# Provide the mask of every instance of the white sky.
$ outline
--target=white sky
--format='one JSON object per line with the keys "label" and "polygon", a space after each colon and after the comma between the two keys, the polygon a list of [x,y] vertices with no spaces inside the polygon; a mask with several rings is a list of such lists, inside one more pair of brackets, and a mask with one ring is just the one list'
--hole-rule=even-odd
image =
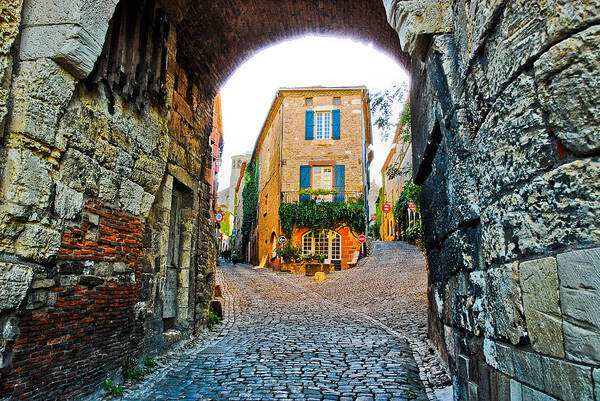
{"label": "white sky", "polygon": [[[230,180],[232,156],[252,152],[257,137],[271,105],[277,90],[281,87],[312,86],[335,86],[366,85],[371,95],[379,91],[392,88],[395,83],[408,82],[408,76],[401,66],[393,60],[377,50],[372,44],[365,44],[348,39],[318,36],[308,36],[300,39],[283,42],[259,52],[238,68],[222,88],[221,93],[224,145],[223,160],[218,177],[220,190],[227,188]],[[389,151],[391,138],[387,143],[382,142],[378,131],[373,129],[374,148],[375,156],[370,168],[371,178],[381,184],[380,170]]]}

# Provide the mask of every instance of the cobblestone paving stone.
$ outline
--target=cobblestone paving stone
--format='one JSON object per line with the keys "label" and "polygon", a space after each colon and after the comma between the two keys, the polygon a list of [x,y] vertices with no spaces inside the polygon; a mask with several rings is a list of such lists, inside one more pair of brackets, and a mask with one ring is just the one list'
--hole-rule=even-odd
{"label": "cobblestone paving stone", "polygon": [[427,317],[427,276],[424,256],[415,246],[402,242],[388,242],[378,241],[374,243],[369,257],[360,260],[355,268],[329,274],[326,281],[316,282],[309,277],[302,275],[279,274],[298,285],[316,292],[325,298],[367,315],[387,326],[409,341],[421,370],[421,376],[426,387],[439,396],[432,398],[451,399],[451,381],[439,355],[427,337],[428,328]]}
{"label": "cobblestone paving stone", "polygon": [[205,335],[190,349],[159,360],[164,367],[153,374],[144,382],[127,389],[124,399],[131,400],[147,399],[158,400],[349,400],[415,400],[424,401],[428,399],[419,376],[419,368],[407,343],[375,321],[340,304],[328,301],[320,295],[268,270],[256,270],[243,266],[221,266],[219,270],[219,280],[223,283],[226,303],[225,320],[218,330]]}

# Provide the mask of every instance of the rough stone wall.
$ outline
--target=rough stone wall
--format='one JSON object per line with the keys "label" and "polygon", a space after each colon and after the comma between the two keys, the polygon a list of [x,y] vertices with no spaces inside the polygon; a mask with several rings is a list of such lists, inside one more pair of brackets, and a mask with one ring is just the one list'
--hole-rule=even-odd
{"label": "rough stone wall", "polygon": [[[47,3],[25,0],[20,40],[13,50],[2,53],[2,60],[14,59],[14,76],[3,75],[2,87],[11,89],[3,128],[0,187],[0,395],[28,399],[70,399],[98,390],[103,380],[115,373],[125,359],[162,351],[173,342],[203,326],[214,284],[215,255],[211,221],[201,210],[210,210],[210,184],[201,179],[210,165],[209,136],[212,100],[196,90],[186,91],[182,82],[187,76],[176,59],[177,35],[173,27],[169,36],[166,98],[164,104],[151,103],[142,109],[121,95],[119,89],[84,79],[102,50],[102,42],[115,2],[93,4],[107,12],[103,13],[84,2],[76,2],[81,8],[62,9],[60,4],[47,11]],[[162,313],[166,292],[165,277],[172,188],[189,189],[189,202],[182,208],[181,245],[176,295],[177,315],[171,331],[164,333]],[[3,15],[10,15],[1,30],[3,38],[14,39],[18,12],[3,6]],[[57,32],[70,32],[66,35],[42,36],[51,18],[56,18]],[[78,37],[84,20],[85,31],[94,29],[93,39]],[[84,46],[73,54],[86,59],[64,56],[72,46]],[[97,21],[85,20],[91,14]],[[188,98],[179,99],[184,91]]]}
{"label": "rough stone wall", "polygon": [[415,7],[426,2],[387,2],[390,20],[405,41],[403,47],[413,56],[411,100],[415,179],[424,186],[421,201],[429,267],[430,335],[447,359],[454,379],[455,397],[459,400],[552,400],[600,400],[600,314],[598,310],[600,289],[600,179],[599,92],[598,73],[600,66],[600,4],[597,0],[533,2],[497,0],[493,2],[457,0],[423,9],[418,27],[414,27]]}

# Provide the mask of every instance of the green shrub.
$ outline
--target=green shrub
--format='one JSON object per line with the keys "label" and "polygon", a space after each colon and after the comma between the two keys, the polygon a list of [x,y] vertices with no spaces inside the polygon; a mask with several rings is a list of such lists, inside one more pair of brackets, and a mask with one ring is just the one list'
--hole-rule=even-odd
{"label": "green shrub", "polygon": [[213,330],[212,329],[216,324],[220,324],[222,321],[221,317],[215,314],[213,310],[210,310],[209,313],[207,325],[209,330]]}
{"label": "green shrub", "polygon": [[110,380],[105,380],[103,384],[103,388],[107,394],[111,395],[112,396],[123,396],[123,390],[121,386],[114,386]]}
{"label": "green shrub", "polygon": [[122,375],[124,382],[131,379],[139,381],[143,380],[145,373],[143,369],[139,367],[137,361],[129,357],[125,362],[122,367]]}
{"label": "green shrub", "polygon": [[284,262],[288,263],[292,263],[300,261],[302,256],[301,250],[299,246],[295,246],[291,240],[287,242],[282,246],[278,246],[276,250],[277,256],[282,258]]}
{"label": "green shrub", "polygon": [[144,362],[144,366],[146,367],[153,368],[157,366],[158,365],[154,359],[150,357],[147,357]]}

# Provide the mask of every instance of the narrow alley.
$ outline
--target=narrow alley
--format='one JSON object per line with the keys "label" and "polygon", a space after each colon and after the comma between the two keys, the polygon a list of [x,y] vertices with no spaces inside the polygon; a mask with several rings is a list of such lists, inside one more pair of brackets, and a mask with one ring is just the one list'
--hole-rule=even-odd
{"label": "narrow alley", "polygon": [[330,274],[326,282],[314,282],[311,277],[251,268],[244,265],[219,267],[218,275],[223,284],[226,303],[225,320],[202,341],[186,352],[163,358],[165,365],[149,378],[126,392],[125,399],[208,399],[212,400],[267,399],[356,400],[429,400],[415,356],[416,347],[422,346],[416,353],[428,382],[444,384],[444,377],[433,356],[423,362],[426,327],[426,277],[423,257],[415,247],[398,242],[390,243],[375,243],[372,256],[365,259],[354,269]]}

